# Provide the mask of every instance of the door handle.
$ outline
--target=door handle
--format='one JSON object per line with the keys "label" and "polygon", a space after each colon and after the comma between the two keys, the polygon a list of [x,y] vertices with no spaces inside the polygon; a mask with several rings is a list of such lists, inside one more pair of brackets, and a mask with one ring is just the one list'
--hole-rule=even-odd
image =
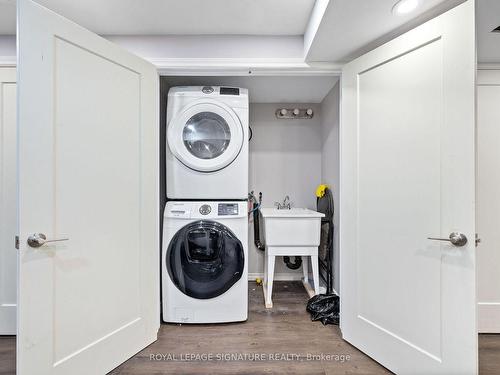
{"label": "door handle", "polygon": [[66,241],[70,238],[52,239],[47,240],[46,236],[42,233],[34,233],[28,237],[27,242],[28,245],[33,248],[38,248],[45,244],[45,243],[54,242]]}
{"label": "door handle", "polygon": [[449,238],[442,238],[428,237],[429,240],[443,241],[447,241],[454,245],[454,246],[461,247],[467,244],[468,241],[466,236],[462,233],[456,232],[452,232],[449,236]]}

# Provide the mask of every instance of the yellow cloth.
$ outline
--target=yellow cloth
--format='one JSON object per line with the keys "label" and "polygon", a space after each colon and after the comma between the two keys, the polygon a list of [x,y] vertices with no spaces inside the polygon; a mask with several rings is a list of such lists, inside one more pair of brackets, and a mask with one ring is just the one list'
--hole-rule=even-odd
{"label": "yellow cloth", "polygon": [[328,185],[324,184],[322,184],[318,186],[316,190],[316,196],[319,198],[323,197],[325,195],[325,191],[328,187]]}

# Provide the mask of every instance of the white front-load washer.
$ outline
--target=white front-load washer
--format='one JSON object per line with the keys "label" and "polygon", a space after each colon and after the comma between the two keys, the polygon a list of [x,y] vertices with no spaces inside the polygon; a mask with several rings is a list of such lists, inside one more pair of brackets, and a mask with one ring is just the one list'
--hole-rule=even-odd
{"label": "white front-load washer", "polygon": [[246,199],[248,192],[248,175],[249,171],[248,160],[248,91],[243,88],[202,86],[189,86],[184,87],[173,87],[169,90],[167,106],[167,140],[166,151],[167,195],[168,199]]}
{"label": "white front-load washer", "polygon": [[168,201],[164,213],[162,256],[162,296],[163,318],[164,322],[185,323],[216,323],[242,321],[247,320],[248,310],[248,243],[247,203],[243,201]]}

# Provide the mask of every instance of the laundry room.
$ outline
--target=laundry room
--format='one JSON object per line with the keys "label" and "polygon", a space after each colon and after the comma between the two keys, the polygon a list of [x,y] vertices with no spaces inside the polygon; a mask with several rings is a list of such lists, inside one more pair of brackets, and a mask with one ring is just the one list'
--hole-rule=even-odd
{"label": "laundry room", "polygon": [[[260,75],[230,76],[161,76],[160,84],[160,197],[164,197],[160,202],[161,222],[167,198],[171,199],[168,190],[166,158],[164,152],[169,148],[167,140],[168,118],[167,110],[170,90],[174,87],[193,87],[199,90],[223,87],[244,89],[248,90],[248,193],[253,193],[258,201],[261,192],[261,207],[275,207],[286,199],[290,207],[317,210],[316,188],[321,184],[326,184],[332,190],[334,203],[338,200],[339,164],[339,75],[308,74],[304,75],[286,75],[264,76]],[[260,249],[255,239],[254,215],[248,214],[248,280],[264,280],[265,258],[264,244]],[[307,257],[290,257],[286,265],[281,256],[276,259],[274,277],[276,281],[301,280],[303,276],[302,261],[310,262]],[[338,290],[338,228],[336,224],[333,251],[333,289]],[[326,288],[326,273],[322,271],[321,286]],[[333,222],[338,223],[338,209],[334,214]],[[201,94],[200,99],[214,96],[210,94]],[[259,229],[262,238],[263,230]]]}
{"label": "laundry room", "polygon": [[0,0],[0,374],[36,375],[257,374],[435,374],[496,375],[500,373],[500,159],[500,0],[149,0],[66,1],[62,0]]}

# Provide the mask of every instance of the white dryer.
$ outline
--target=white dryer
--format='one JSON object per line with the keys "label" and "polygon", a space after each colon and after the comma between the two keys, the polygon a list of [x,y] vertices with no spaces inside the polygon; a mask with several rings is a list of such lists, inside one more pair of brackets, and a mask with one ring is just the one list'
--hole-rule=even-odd
{"label": "white dryer", "polygon": [[162,255],[162,296],[163,318],[164,322],[187,323],[216,323],[242,321],[247,320],[248,310],[248,253],[247,240],[248,234],[247,211],[247,203],[243,201],[193,201],[187,202],[171,201],[165,204]]}
{"label": "white dryer", "polygon": [[200,87],[174,87],[169,90],[167,108],[167,145],[166,150],[167,196],[170,199],[246,199],[248,192],[248,91],[242,88],[226,87],[198,86]]}

